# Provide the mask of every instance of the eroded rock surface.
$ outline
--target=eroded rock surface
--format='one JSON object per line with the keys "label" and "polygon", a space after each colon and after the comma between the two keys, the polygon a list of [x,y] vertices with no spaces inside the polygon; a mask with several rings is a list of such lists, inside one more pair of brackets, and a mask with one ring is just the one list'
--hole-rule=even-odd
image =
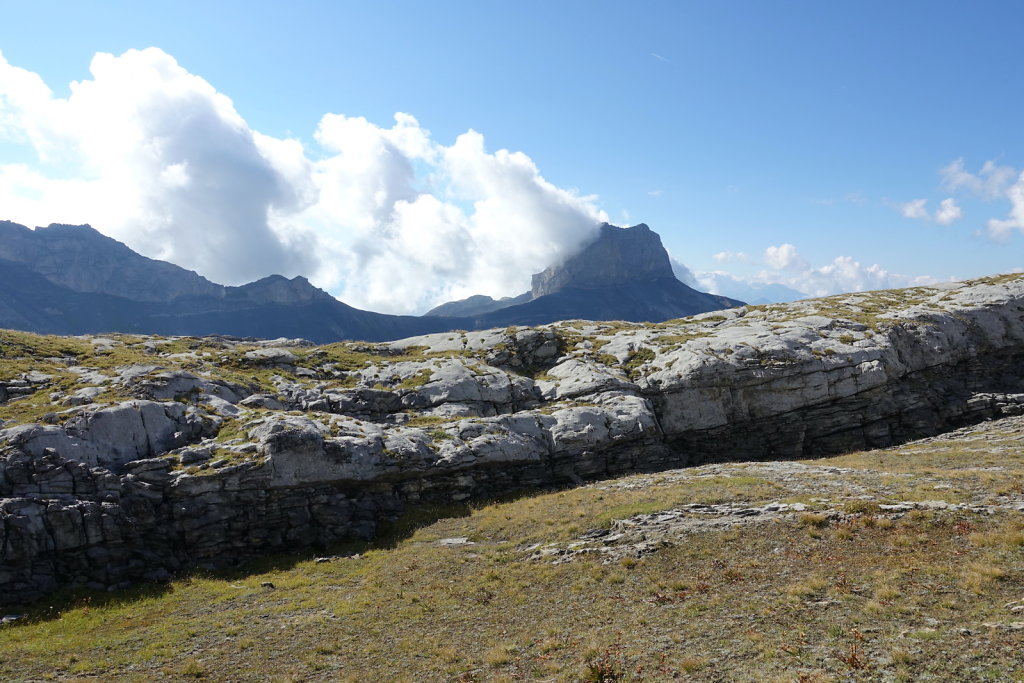
{"label": "eroded rock surface", "polygon": [[[543,327],[444,333],[377,345],[347,343],[316,347],[298,340],[128,337],[77,338],[0,337],[0,520],[0,601],[33,600],[62,585],[105,587],[161,577],[188,565],[223,566],[263,553],[373,536],[377,523],[413,505],[478,499],[526,488],[561,486],[632,472],[657,471],[708,462],[797,458],[892,445],[995,417],[1024,414],[1024,277],[1007,276],[963,284],[842,296],[766,307],[745,307],[652,325],[571,321]],[[682,511],[672,519],[713,521],[737,515],[766,519],[794,511],[778,508],[758,511]]]}

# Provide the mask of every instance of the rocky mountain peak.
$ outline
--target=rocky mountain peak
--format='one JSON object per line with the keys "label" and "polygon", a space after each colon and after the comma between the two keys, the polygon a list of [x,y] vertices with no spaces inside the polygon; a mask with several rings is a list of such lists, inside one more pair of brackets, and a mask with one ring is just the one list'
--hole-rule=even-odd
{"label": "rocky mountain peak", "polygon": [[625,229],[604,222],[600,227],[597,238],[572,257],[533,276],[532,281],[532,297],[536,298],[568,288],[589,289],[612,286],[626,282],[648,281],[666,278],[674,279],[669,257],[662,244],[659,236],[643,223]]}

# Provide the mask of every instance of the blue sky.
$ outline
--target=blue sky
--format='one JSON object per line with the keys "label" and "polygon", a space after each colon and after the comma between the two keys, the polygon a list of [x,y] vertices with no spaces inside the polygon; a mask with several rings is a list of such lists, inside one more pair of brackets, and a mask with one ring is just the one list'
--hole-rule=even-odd
{"label": "blue sky", "polygon": [[[327,149],[314,136],[326,113],[363,118],[380,130],[391,129],[396,111],[410,114],[441,150],[420,156],[399,145],[416,176],[396,197],[431,194],[460,214],[414,254],[486,229],[550,243],[553,256],[563,255],[585,238],[573,225],[556,234],[529,233],[496,217],[531,199],[526,184],[542,195],[530,216],[559,230],[567,209],[622,225],[646,221],[704,288],[728,289],[731,280],[774,281],[811,293],[982,275],[1024,268],[1024,227],[1010,213],[1024,159],[1024,138],[1017,133],[1021,99],[1017,75],[1022,54],[1019,32],[1024,6],[1015,2],[551,2],[198,3],[40,3],[4,3],[0,47],[6,64],[38,75],[56,101],[70,96],[69,82],[99,79],[89,69],[95,54],[155,47],[230,100],[247,129],[278,140],[297,139],[310,163],[345,154],[346,137]],[[409,250],[380,255],[387,237],[430,229],[439,219],[360,223],[352,208],[334,211],[294,208],[295,220],[281,218],[285,201],[270,202],[268,259],[247,255],[254,267],[227,270],[173,245],[203,213],[169,213],[178,205],[138,182],[123,192],[142,208],[122,217],[81,205],[86,220],[151,256],[167,257],[219,280],[244,279],[265,269],[310,276],[352,304],[392,311],[421,310],[435,299],[472,293],[514,294],[521,281],[487,262],[464,278],[432,261],[410,269],[409,281],[391,292],[392,278],[360,288],[348,281],[400,270]],[[22,163],[48,180],[102,177],[113,197],[117,178],[140,177],[138,161],[96,160],[88,126],[73,132],[76,146],[93,149],[93,158],[60,159],[53,149],[69,136],[66,122],[41,135],[24,130],[44,110],[22,107],[0,145],[0,164]],[[42,211],[15,200],[30,193],[70,212],[76,201],[62,202],[61,187],[23,182],[0,196],[26,220]],[[506,176],[524,173],[522,163],[492,156],[500,149],[523,152],[546,183],[582,198],[578,206],[531,178],[510,187]],[[438,161],[469,129],[481,133],[485,150],[459,155],[462,172]],[[333,181],[399,173],[377,158]],[[327,254],[328,245],[339,253],[332,268],[295,253],[300,243]],[[484,164],[496,176],[484,189],[457,178]],[[228,225],[221,246],[234,244],[244,228]],[[178,150],[195,179],[202,159]],[[508,262],[533,268],[540,249]],[[493,207],[487,217],[473,213],[477,201]],[[474,248],[483,249],[513,242],[479,240]],[[331,232],[332,219],[356,225]],[[473,257],[459,247],[445,258]],[[272,173],[291,177],[277,159]],[[133,90],[113,88],[113,102]],[[170,157],[146,169],[173,167]]]}

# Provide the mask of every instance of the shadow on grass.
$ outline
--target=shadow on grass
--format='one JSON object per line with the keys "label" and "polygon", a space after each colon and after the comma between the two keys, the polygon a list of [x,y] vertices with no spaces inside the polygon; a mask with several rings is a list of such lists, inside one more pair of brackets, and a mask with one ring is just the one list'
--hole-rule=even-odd
{"label": "shadow on grass", "polygon": [[187,583],[192,579],[210,579],[226,581],[244,580],[252,576],[293,569],[296,565],[321,557],[342,557],[358,555],[371,551],[393,549],[421,529],[444,519],[451,519],[470,516],[474,510],[493,504],[511,502],[542,492],[535,490],[521,490],[497,497],[465,503],[413,507],[396,520],[383,520],[378,524],[376,537],[368,540],[345,540],[329,545],[317,545],[299,550],[275,552],[264,556],[244,559],[237,566],[214,568],[190,567],[176,572],[168,582],[144,582],[125,588],[109,591],[81,588],[63,588],[32,603],[0,607],[0,616],[7,614],[19,615],[18,619],[0,627],[0,634],[6,629],[60,618],[64,612],[85,608],[89,609],[122,606],[163,596],[175,590],[175,584]]}

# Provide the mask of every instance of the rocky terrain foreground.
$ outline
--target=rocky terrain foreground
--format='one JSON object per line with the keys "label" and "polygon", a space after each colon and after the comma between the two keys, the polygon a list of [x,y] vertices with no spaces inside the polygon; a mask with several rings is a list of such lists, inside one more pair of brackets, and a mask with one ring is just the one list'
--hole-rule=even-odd
{"label": "rocky terrain foreground", "polygon": [[[1024,414],[1024,277],[1017,274],[928,288],[854,294],[782,305],[737,308],[658,324],[566,322],[540,327],[436,334],[385,344],[342,343],[316,347],[300,340],[265,342],[224,338],[90,337],[59,338],[0,331],[0,535],[0,599],[5,605],[34,600],[61,587],[120,588],[142,580],[164,580],[184,568],[224,568],[259,555],[373,537],[381,523],[411,508],[486,500],[525,490],[562,487],[633,472],[653,472],[710,462],[791,459],[890,446],[994,418]],[[684,530],[689,519],[790,516],[801,509],[782,503],[774,507],[676,511]],[[531,547],[530,558],[562,560],[615,546],[597,531],[577,545]],[[628,526],[607,531],[616,544],[632,532]],[[800,466],[782,464],[777,472],[805,475]],[[644,522],[671,528],[672,516]]]}

